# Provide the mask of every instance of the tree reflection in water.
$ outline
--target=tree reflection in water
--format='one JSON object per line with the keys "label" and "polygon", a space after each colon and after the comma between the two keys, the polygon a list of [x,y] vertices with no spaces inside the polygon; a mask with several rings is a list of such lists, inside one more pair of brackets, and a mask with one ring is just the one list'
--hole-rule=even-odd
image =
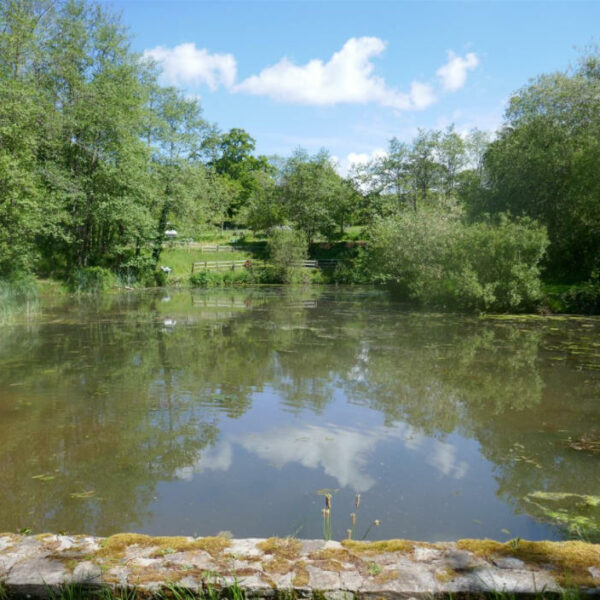
{"label": "tree reflection in water", "polygon": [[[598,527],[598,507],[562,494],[599,497],[598,457],[572,450],[564,440],[584,434],[600,415],[598,403],[600,357],[597,342],[600,325],[595,320],[491,319],[409,312],[390,301],[384,293],[371,290],[312,288],[204,292],[170,292],[170,296],[147,293],[70,300],[43,308],[39,318],[5,328],[0,341],[0,529],[28,528],[106,533],[133,528],[144,530],[152,515],[160,484],[229,472],[238,453],[269,464],[281,474],[293,465],[322,472],[343,487],[362,492],[373,489],[384,475],[373,468],[372,457],[386,444],[397,444],[442,475],[460,480],[470,469],[448,436],[478,441],[480,454],[492,463],[498,496],[515,511],[558,524],[567,536],[569,525],[578,524],[591,536]],[[383,416],[378,424],[371,415]],[[540,497],[540,491],[556,495]]]}

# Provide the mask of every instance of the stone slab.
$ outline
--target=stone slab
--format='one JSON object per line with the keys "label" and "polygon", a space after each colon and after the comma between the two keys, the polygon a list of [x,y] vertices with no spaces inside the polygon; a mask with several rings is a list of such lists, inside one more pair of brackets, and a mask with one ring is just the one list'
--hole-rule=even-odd
{"label": "stone slab", "polygon": [[[0,586],[13,595],[35,598],[48,597],[61,586],[71,584],[135,588],[139,592],[154,593],[173,584],[196,593],[208,585],[223,589],[237,582],[249,598],[288,597],[293,589],[297,598],[325,598],[329,600],[431,598],[468,594],[492,596],[494,592],[509,592],[517,598],[534,596],[542,590],[560,592],[566,580],[577,584],[581,595],[600,595],[600,545],[573,543],[523,542],[524,550],[483,540],[480,552],[477,541],[428,543],[394,540],[370,543],[286,539],[168,538],[154,538],[137,534],[123,534],[105,538],[81,536],[2,534],[0,538]],[[572,549],[573,564],[568,561]]]}

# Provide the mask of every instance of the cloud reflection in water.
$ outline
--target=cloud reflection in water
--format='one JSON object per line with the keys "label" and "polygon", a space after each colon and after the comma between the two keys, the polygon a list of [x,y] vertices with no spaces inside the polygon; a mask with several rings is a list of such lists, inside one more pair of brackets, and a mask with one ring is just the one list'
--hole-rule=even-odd
{"label": "cloud reflection in water", "polygon": [[335,478],[339,487],[349,487],[358,492],[365,492],[372,488],[376,481],[369,471],[369,459],[378,443],[397,439],[407,451],[425,454],[425,462],[437,470],[440,475],[457,479],[463,478],[468,470],[468,464],[463,460],[459,460],[456,445],[428,438],[405,424],[399,424],[394,427],[377,427],[361,431],[313,425],[275,429],[257,434],[250,434],[224,441],[202,454],[194,464],[177,470],[176,475],[180,479],[191,480],[195,474],[211,471],[229,471],[233,461],[233,446],[237,444],[247,451],[279,469],[293,463],[312,469],[322,469],[324,473]]}

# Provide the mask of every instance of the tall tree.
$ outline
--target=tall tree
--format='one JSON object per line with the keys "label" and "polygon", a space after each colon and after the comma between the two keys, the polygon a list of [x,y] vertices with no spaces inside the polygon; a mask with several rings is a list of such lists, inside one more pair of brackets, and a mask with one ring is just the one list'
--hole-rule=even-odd
{"label": "tall tree", "polygon": [[534,217],[547,226],[551,242],[549,250],[551,268],[558,277],[584,278],[600,271],[600,55],[596,51],[582,58],[575,70],[540,76],[512,97],[498,139],[492,143],[486,155],[485,168],[486,185],[480,198],[479,211],[507,211]]}

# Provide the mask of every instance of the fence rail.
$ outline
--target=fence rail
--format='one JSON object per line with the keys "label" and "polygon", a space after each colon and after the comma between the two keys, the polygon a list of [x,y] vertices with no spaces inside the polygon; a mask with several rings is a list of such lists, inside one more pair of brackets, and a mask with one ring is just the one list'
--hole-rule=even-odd
{"label": "fence rail", "polygon": [[192,265],[192,273],[193,273],[199,270],[214,270],[218,271],[223,270],[232,270],[239,269],[250,266],[255,266],[264,264],[264,261],[253,259],[242,259],[238,260],[212,261],[206,261],[194,262]]}
{"label": "fence rail", "polygon": [[[202,270],[209,271],[232,270],[255,266],[264,266],[267,261],[255,259],[241,259],[237,260],[229,260],[215,261],[217,260],[193,262],[192,267],[192,273]],[[291,263],[291,267],[314,269],[321,268],[329,268],[334,267],[339,262],[338,259],[327,259],[325,260],[313,260],[295,261]]]}

